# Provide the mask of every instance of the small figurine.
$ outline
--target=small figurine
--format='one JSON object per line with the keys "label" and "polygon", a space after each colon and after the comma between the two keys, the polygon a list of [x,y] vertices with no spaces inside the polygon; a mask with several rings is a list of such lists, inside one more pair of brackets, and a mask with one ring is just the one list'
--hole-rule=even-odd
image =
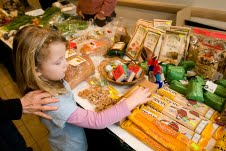
{"label": "small figurine", "polygon": [[163,87],[163,83],[164,85],[163,80],[164,79],[163,76],[164,76],[162,71],[162,67],[158,64],[157,56],[154,57],[149,59],[148,62],[148,71],[149,81],[156,83],[159,85],[159,88]]}

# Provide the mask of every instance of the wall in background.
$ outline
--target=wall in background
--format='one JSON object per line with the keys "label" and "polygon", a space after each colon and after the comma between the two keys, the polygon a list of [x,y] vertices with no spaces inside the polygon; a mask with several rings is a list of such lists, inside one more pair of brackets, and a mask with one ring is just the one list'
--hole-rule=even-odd
{"label": "wall in background", "polygon": [[221,10],[226,11],[226,0],[146,0],[148,1],[161,2],[166,3],[170,3],[182,5],[196,7],[206,8],[213,9]]}

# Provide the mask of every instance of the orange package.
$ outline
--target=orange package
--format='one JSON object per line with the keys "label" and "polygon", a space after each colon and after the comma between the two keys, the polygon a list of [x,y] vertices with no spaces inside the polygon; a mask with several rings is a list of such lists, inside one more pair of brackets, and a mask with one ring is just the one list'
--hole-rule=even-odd
{"label": "orange package", "polygon": [[111,46],[111,42],[107,39],[102,39],[100,40],[94,40],[88,43],[84,44],[82,48],[81,47],[80,51],[82,54],[98,55],[102,55],[106,54],[108,50]]}
{"label": "orange package", "polygon": [[129,120],[127,120],[120,126],[124,129],[136,137],[144,143],[156,151],[168,151],[168,150],[153,139],[149,136],[133,123]]}
{"label": "orange package", "polygon": [[167,125],[158,121],[158,120],[154,118],[149,116],[140,110],[139,109],[135,109],[130,116],[127,117],[132,121],[132,122],[138,126],[145,132],[154,139],[169,150],[178,151],[190,150],[197,151],[201,151],[203,148],[198,145],[182,134],[175,131]]}
{"label": "orange package", "polygon": [[213,138],[206,138],[185,127],[179,123],[165,115],[152,108],[149,106],[143,106],[145,105],[141,106],[140,110],[149,116],[156,118],[159,121],[163,123],[164,123],[169,126],[174,130],[184,135],[194,142],[198,144],[200,146],[204,148],[209,151],[212,150],[216,142],[217,141]]}
{"label": "orange package", "polygon": [[213,151],[226,151],[226,133],[224,133],[222,137],[218,140],[214,147]]}
{"label": "orange package", "polygon": [[222,136],[222,134],[224,131],[223,127],[206,119],[200,115],[196,112],[185,107],[173,101],[166,97],[161,97],[160,95],[156,94],[152,94],[152,95],[148,104],[149,105],[158,111],[171,118],[193,131],[202,136],[209,139],[212,137],[217,140]]}

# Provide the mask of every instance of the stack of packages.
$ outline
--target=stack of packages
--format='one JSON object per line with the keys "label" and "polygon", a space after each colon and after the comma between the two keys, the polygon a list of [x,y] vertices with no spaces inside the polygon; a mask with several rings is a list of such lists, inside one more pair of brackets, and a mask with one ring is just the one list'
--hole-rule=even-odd
{"label": "stack of packages", "polygon": [[141,140],[149,146],[155,150],[162,150],[166,149],[171,150],[203,150],[201,149],[211,150],[213,149],[217,141],[222,140],[224,134],[226,134],[226,130],[221,126],[215,123],[215,119],[219,116],[219,113],[206,105],[202,103],[194,101],[188,100],[182,95],[178,93],[167,87],[163,87],[156,92],[159,94],[154,94],[150,97],[150,101],[145,105],[143,105],[139,108],[135,109],[125,122],[120,126]]}
{"label": "stack of packages", "polygon": [[126,51],[127,56],[128,56],[133,60],[137,60],[140,62],[145,61],[153,57],[153,56],[157,56],[157,59],[162,62],[169,63],[176,65],[178,65],[181,60],[187,51],[189,43],[190,33],[191,29],[185,27],[171,26],[172,22],[171,20],[164,20],[154,19],[153,21],[149,21],[141,19],[137,21],[136,25],[135,32],[128,45]]}

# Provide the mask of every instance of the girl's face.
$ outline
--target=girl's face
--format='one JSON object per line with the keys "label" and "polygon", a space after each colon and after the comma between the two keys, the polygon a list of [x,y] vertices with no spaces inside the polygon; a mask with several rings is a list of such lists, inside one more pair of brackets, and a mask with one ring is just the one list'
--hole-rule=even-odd
{"label": "girl's face", "polygon": [[67,70],[67,62],[65,58],[66,48],[65,44],[63,43],[58,42],[54,42],[50,44],[48,48],[49,53],[47,57],[47,58],[44,59],[39,67],[38,69],[37,67],[37,72],[38,76],[44,76],[46,79],[54,81],[60,80],[64,78],[66,70]]}

